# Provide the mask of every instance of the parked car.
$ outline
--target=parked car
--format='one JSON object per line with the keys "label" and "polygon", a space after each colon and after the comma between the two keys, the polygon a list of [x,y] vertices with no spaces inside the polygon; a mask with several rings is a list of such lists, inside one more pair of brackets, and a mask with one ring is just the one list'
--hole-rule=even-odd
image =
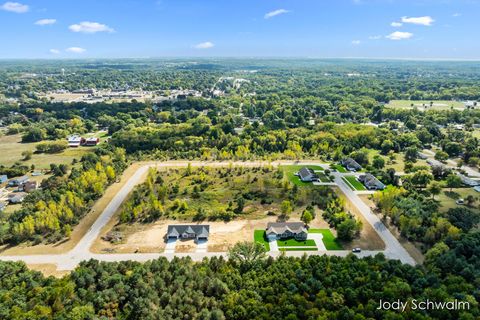
{"label": "parked car", "polygon": [[465,203],[464,200],[465,199],[458,199],[457,201],[456,199],[456,204],[459,205],[463,205]]}
{"label": "parked car", "polygon": [[361,252],[361,248],[357,247],[355,248],[353,248],[352,251],[354,253],[360,253]]}

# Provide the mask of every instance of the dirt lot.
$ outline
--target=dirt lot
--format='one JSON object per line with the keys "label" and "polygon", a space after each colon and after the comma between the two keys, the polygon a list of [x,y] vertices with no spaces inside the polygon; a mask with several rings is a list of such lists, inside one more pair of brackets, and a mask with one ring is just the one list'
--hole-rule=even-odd
{"label": "dirt lot", "polygon": [[66,270],[59,271],[57,270],[57,266],[53,264],[30,264],[29,263],[28,268],[32,270],[41,272],[44,276],[53,276],[57,278],[60,278],[70,273],[70,271]]}

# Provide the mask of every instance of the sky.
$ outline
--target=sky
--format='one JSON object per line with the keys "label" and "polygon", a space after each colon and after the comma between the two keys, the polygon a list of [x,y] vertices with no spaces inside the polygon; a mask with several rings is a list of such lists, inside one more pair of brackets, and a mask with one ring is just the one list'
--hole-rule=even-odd
{"label": "sky", "polygon": [[321,58],[385,58],[408,59],[467,59],[480,60],[480,0],[135,0],[0,0],[0,59],[127,58],[184,57],[298,57]]}

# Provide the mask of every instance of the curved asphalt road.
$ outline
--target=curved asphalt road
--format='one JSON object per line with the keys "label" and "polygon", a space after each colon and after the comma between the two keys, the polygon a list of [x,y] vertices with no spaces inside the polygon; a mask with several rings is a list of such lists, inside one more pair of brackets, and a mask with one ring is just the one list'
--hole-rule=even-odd
{"label": "curved asphalt road", "polygon": [[[215,252],[195,253],[156,253],[110,254],[95,254],[90,252],[90,247],[99,236],[102,229],[109,221],[133,188],[143,180],[142,178],[149,168],[156,167],[185,167],[189,163],[193,166],[202,166],[206,165],[216,167],[227,166],[231,164],[252,167],[270,164],[274,166],[284,164],[294,164],[290,161],[266,162],[261,161],[249,162],[231,162],[181,161],[179,162],[164,162],[140,167],[115,196],[84,236],[72,250],[64,254],[26,255],[5,256],[0,254],[0,260],[7,261],[23,261],[28,264],[56,264],[59,270],[72,270],[82,261],[93,259],[104,261],[118,261],[131,260],[143,262],[163,256],[168,258],[189,256],[195,261],[201,261],[204,257],[221,256],[226,257],[226,253]],[[414,266],[415,262],[413,259],[398,241],[383,224],[377,216],[372,213],[370,209],[343,181],[341,173],[334,173],[336,183],[344,193],[373,227],[385,243],[386,247],[385,251],[363,251],[356,255],[360,257],[372,256],[382,252],[390,259],[397,259]],[[282,253],[289,256],[318,255],[326,255],[347,256],[351,251],[344,250],[340,251],[314,251],[298,252],[293,251]],[[278,252],[271,252],[268,254],[274,257],[283,254]],[[301,161],[302,164],[319,164],[313,162]]]}

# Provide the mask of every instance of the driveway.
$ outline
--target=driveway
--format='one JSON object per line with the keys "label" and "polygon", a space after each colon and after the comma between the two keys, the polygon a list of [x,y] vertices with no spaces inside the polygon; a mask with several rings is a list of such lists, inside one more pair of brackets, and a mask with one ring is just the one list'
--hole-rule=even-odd
{"label": "driveway", "polygon": [[171,254],[175,253],[175,249],[177,241],[177,239],[168,239],[164,250],[165,254]]}
{"label": "driveway", "polygon": [[198,240],[196,241],[197,247],[195,252],[198,253],[206,253],[207,251],[208,244],[208,240]]}
{"label": "driveway", "polygon": [[327,250],[323,242],[323,235],[320,233],[309,233],[307,237],[307,239],[310,239],[315,241],[318,251],[327,251]]}
{"label": "driveway", "polygon": [[278,243],[277,245],[277,240],[270,240],[269,243],[270,248],[270,252],[279,252]]}

